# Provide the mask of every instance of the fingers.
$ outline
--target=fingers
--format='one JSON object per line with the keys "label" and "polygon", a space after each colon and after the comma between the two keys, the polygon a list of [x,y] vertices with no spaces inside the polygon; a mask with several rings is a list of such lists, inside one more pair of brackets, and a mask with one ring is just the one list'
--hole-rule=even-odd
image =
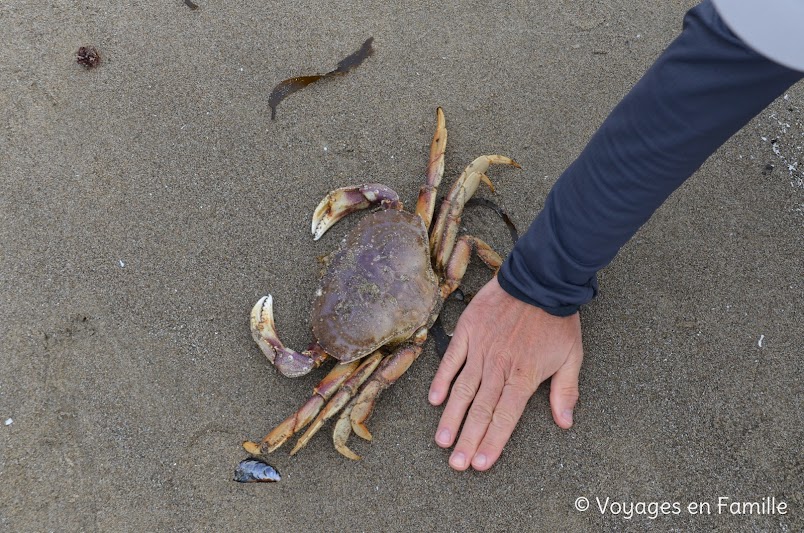
{"label": "fingers", "polygon": [[582,348],[578,345],[572,348],[570,355],[565,362],[552,377],[550,395],[550,401],[552,413],[555,423],[563,429],[569,429],[573,423],[573,411],[579,397],[579,389],[578,382],[582,359]]}
{"label": "fingers", "polygon": [[489,469],[497,461],[523,413],[529,399],[533,392],[508,382],[503,390],[493,414],[491,421],[477,450],[472,459],[471,464],[475,470],[482,471]]}
{"label": "fingers", "polygon": [[[458,441],[449,461],[451,467],[457,470],[465,470],[469,466],[495,415],[505,382],[504,373],[495,365],[486,369],[482,376],[479,390],[473,400],[466,401],[462,398],[458,401],[453,402],[453,397],[457,394],[454,387],[440,424],[440,428],[457,429],[467,409],[471,405]],[[463,375],[455,382],[457,386]],[[454,431],[449,435],[454,437]]]}
{"label": "fingers", "polygon": [[[468,365],[454,382],[447,404],[441,417],[436,435],[436,443],[442,447],[448,447],[452,445],[467,411],[474,400],[481,382],[481,369],[476,366]],[[455,459],[458,463],[467,462],[465,455],[462,462],[460,456]]]}
{"label": "fingers", "polygon": [[[466,319],[464,314],[459,320],[449,346],[439,366],[430,388],[429,400],[432,405],[440,405],[449,394],[449,399],[440,420],[435,439],[438,445],[445,448],[452,445],[465,415],[477,392],[481,381],[482,365],[468,365],[461,371],[468,356],[469,344],[469,337],[466,326]],[[453,385],[452,381],[460,370],[460,374]]]}
{"label": "fingers", "polygon": [[436,406],[441,404],[447,396],[452,382],[458,372],[464,364],[466,360],[468,351],[468,336],[460,321],[459,321],[448,348],[443,357],[436,374],[431,384],[428,398],[430,403]]}

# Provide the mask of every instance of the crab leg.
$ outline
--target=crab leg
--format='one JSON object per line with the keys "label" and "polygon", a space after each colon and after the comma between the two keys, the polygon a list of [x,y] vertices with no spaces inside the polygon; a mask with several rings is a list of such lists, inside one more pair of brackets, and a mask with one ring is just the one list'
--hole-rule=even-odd
{"label": "crab leg", "polygon": [[459,287],[468,266],[471,256],[473,248],[478,256],[489,268],[495,272],[499,269],[503,261],[499,254],[490,247],[487,243],[476,237],[469,235],[462,235],[457,241],[454,247],[445,269],[445,280],[440,288],[441,298],[445,299]]}
{"label": "crab leg", "polygon": [[371,415],[377,398],[382,391],[392,385],[403,375],[422,352],[423,345],[427,337],[427,328],[420,328],[414,336],[412,343],[401,346],[385,359],[380,367],[371,377],[358,395],[346,408],[342,413],[335,427],[333,434],[333,441],[336,448],[342,455],[354,460],[360,460],[359,456],[349,449],[346,444],[352,430],[359,436],[366,440],[372,440],[372,435],[366,427],[365,423]]}
{"label": "crab leg", "polygon": [[505,164],[520,168],[519,164],[507,157],[499,155],[485,155],[477,158],[469,164],[459,178],[453,185],[448,195],[442,203],[431,237],[431,251],[434,258],[437,271],[442,272],[447,261],[451,255],[456,240],[464,205],[475,192],[481,181],[493,189],[491,182],[485,173],[491,164]]}
{"label": "crab leg", "polygon": [[319,412],[324,405],[353,373],[360,364],[359,359],[347,364],[336,364],[332,369],[313,390],[313,394],[303,406],[268,433],[260,444],[248,441],[243,443],[245,449],[254,455],[263,455],[274,451],[287,441],[291,436],[305,427]]}
{"label": "crab leg", "polygon": [[319,414],[298,441],[290,453],[292,456],[305,446],[312,437],[321,427],[325,421],[340,411],[355,394],[361,385],[369,378],[381,361],[384,355],[379,349],[371,355],[363,360],[360,365],[343,384],[334,396]]}
{"label": "crab leg", "polygon": [[424,221],[425,227],[429,229],[432,220],[436,199],[437,189],[442,179],[444,171],[444,157],[447,140],[447,132],[443,110],[439,107],[437,110],[437,125],[431,145],[430,152],[430,156],[426,173],[426,182],[421,186],[418,198],[416,212],[420,218]]}
{"label": "crab leg", "polygon": [[318,240],[332,225],[350,213],[377,205],[381,205],[385,208],[401,210],[402,206],[397,193],[385,185],[377,184],[360,185],[340,188],[332,191],[325,196],[315,209],[312,219],[312,231],[314,240]]}

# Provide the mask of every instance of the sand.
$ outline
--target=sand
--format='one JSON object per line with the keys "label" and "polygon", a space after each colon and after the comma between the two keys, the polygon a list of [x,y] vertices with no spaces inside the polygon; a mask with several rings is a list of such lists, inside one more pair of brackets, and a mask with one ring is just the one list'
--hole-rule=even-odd
{"label": "sand", "polygon": [[[424,171],[437,105],[444,108],[450,133],[445,178],[448,183],[479,153],[503,153],[521,162],[523,170],[492,168],[497,194],[481,193],[502,205],[523,230],[538,212],[550,187],[611,109],[680,29],[683,13],[693,2],[422,2],[402,8],[385,2],[198,2],[194,11],[180,1],[115,5],[18,1],[0,3],[0,295],[0,529],[5,531],[454,530],[795,530],[804,527],[802,303],[802,158],[804,86],[795,86],[720,149],[659,211],[600,276],[601,296],[582,311],[586,357],[573,429],[562,431],[551,420],[545,386],[535,395],[499,463],[487,473],[454,473],[433,438],[440,413],[425,398],[439,359],[431,342],[408,374],[383,395],[371,423],[375,442],[351,442],[363,460],[352,462],[335,453],[326,429],[294,458],[284,448],[269,457],[284,478],[276,484],[244,485],[231,481],[244,439],[258,439],[306,399],[322,372],[292,381],[277,374],[251,340],[247,313],[260,295],[274,294],[279,332],[288,345],[302,349],[310,339],[308,314],[318,275],[317,257],[331,250],[357,217],[345,221],[316,243],[309,237],[309,215],[330,188],[361,182],[385,182],[412,206]],[[372,35],[376,53],[351,74],[312,85],[281,103],[272,122],[267,97],[280,79],[328,71]],[[507,232],[496,217],[476,212],[464,224],[505,251]],[[734,515],[716,503],[766,501],[786,502],[786,514]],[[90,71],[75,62],[77,49],[95,45],[103,59]],[[690,512],[689,502],[709,502],[710,515]],[[475,264],[469,281],[477,288],[487,274]],[[589,498],[587,512],[574,508],[579,497]],[[461,308],[450,305],[448,323]]]}

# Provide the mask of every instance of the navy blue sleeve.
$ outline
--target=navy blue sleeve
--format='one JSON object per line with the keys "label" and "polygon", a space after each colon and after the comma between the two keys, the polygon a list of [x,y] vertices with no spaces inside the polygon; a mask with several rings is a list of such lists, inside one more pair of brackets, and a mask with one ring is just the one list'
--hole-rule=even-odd
{"label": "navy blue sleeve", "polygon": [[543,209],[501,267],[498,276],[499,284],[512,296],[559,316],[568,316],[597,294],[596,273],[610,262],[619,250],[674,190],[684,182],[716,149],[801,77],[801,73],[776,64],[750,49],[724,25],[710,1],[706,0],[687,13],[682,32],[606,119],[580,155],[559,178],[547,198]]}

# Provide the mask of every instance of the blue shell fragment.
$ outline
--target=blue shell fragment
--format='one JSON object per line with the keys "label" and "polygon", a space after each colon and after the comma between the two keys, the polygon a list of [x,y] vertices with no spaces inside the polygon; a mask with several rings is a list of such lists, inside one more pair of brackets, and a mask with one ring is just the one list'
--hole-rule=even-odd
{"label": "blue shell fragment", "polygon": [[272,466],[261,460],[251,458],[243,460],[239,463],[235,471],[234,481],[243,483],[264,482],[276,482],[282,480],[279,472]]}

